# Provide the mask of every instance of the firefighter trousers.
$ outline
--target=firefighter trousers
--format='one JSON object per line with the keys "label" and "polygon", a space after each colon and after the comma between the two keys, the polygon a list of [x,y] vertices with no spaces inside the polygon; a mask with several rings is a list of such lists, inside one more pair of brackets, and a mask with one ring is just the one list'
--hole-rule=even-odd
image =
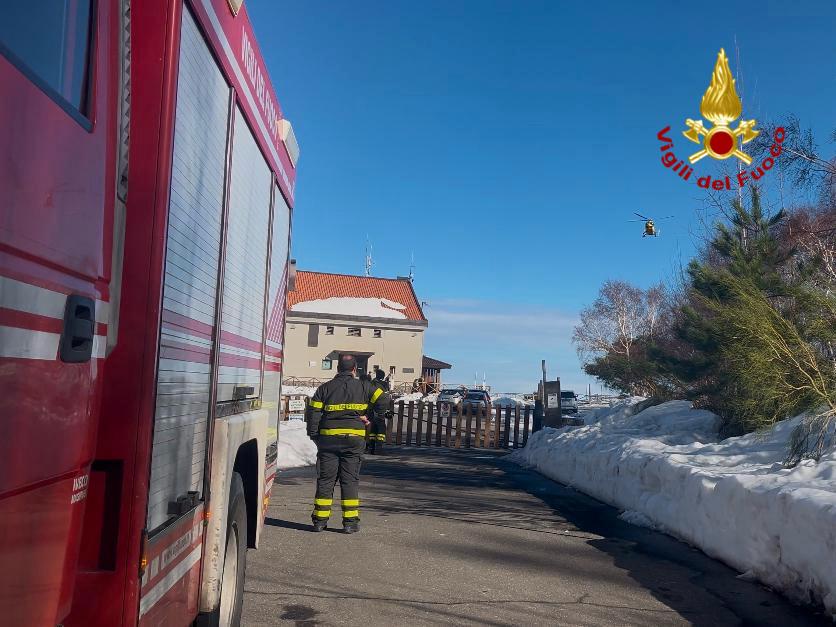
{"label": "firefighter trousers", "polygon": [[341,492],[341,505],[343,522],[359,520],[359,479],[362,457],[365,447],[365,439],[357,436],[320,436],[318,443],[317,466],[317,483],[314,508],[312,516],[313,520],[326,520],[330,517],[333,500],[333,493],[337,479],[339,479]]}

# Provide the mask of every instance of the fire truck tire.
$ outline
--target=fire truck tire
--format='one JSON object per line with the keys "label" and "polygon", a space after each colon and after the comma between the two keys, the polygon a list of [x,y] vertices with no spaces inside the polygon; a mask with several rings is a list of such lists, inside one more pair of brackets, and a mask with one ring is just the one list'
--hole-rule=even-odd
{"label": "fire truck tire", "polygon": [[246,566],[247,542],[247,516],[243,482],[239,473],[233,472],[231,481],[224,564],[220,584],[219,604],[212,613],[201,616],[197,624],[209,627],[237,627],[240,623],[243,605],[244,585]]}

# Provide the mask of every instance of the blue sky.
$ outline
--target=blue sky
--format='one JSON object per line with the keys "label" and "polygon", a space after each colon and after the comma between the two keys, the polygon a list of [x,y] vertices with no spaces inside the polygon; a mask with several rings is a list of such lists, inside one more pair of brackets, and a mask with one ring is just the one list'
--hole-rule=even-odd
{"label": "blue sky", "polygon": [[[367,234],[373,245],[374,275],[406,275],[414,252],[417,290],[430,323],[424,353],[456,365],[446,380],[472,382],[476,370],[498,389],[528,392],[536,383],[542,357],[568,388],[585,389],[587,381],[569,340],[579,310],[593,300],[601,283],[608,278],[627,279],[644,287],[670,277],[693,253],[701,229],[697,211],[704,208],[705,193],[662,168],[656,133],[667,124],[682,157],[694,152],[681,135],[685,118],[696,118],[719,48],[727,49],[744,103],[744,117],[766,122],[791,111],[824,139],[836,125],[836,2],[719,2],[715,13],[701,5],[665,2],[592,2],[453,0],[337,2],[246,0],[284,114],[292,121],[301,148],[292,249],[301,269],[361,274]],[[643,241],[639,224],[627,222],[634,212],[676,217],[660,225],[663,237]],[[700,173],[714,172],[716,165],[704,162]],[[740,73],[735,57],[735,40],[740,51]]]}

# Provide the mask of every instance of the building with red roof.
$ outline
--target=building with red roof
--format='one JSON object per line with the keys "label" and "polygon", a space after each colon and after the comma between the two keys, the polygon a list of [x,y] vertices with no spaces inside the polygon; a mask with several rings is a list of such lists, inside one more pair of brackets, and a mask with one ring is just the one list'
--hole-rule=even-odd
{"label": "building with red roof", "polygon": [[353,354],[357,358],[359,371],[374,374],[375,367],[384,370],[393,384],[413,381],[422,375],[424,333],[428,324],[409,278],[385,278],[303,271],[297,271],[293,289],[289,292],[283,363],[285,377],[303,379],[331,379],[336,371],[336,362],[341,354]]}

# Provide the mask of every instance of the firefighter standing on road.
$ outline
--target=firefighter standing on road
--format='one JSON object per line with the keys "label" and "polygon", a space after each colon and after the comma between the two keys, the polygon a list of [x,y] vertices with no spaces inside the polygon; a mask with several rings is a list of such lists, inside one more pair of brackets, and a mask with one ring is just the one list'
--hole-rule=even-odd
{"label": "firefighter standing on road", "polygon": [[308,435],[316,442],[318,449],[317,462],[318,478],[312,519],[314,531],[324,531],[330,516],[336,479],[340,479],[343,528],[346,533],[353,533],[359,530],[359,472],[365,445],[366,425],[370,423],[367,414],[377,423],[383,419],[384,412],[389,403],[388,395],[379,387],[356,378],[357,371],[356,360],[352,355],[341,355],[338,364],[338,372],[334,379],[323,384],[317,389],[308,406],[307,427]]}
{"label": "firefighter standing on road", "polygon": [[[369,442],[366,450],[373,455],[379,455],[383,454],[383,447],[386,441],[386,413],[379,415],[377,409],[375,409],[375,420],[373,420],[369,430]],[[375,379],[372,380],[372,384],[378,388],[382,389],[384,393],[389,392],[389,383],[385,380],[386,374],[378,368],[375,373]],[[385,412],[389,412],[388,407]]]}

